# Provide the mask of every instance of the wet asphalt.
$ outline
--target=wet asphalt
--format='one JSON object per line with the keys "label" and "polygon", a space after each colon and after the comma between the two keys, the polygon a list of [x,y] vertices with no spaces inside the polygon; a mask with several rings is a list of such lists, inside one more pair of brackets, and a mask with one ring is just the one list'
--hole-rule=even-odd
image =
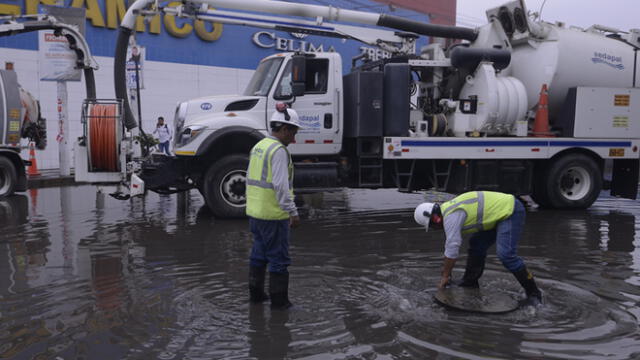
{"label": "wet asphalt", "polygon": [[[537,279],[545,297],[545,306],[496,315],[471,314],[446,310],[433,301],[443,256],[443,233],[425,231],[413,222],[413,207],[425,200],[447,200],[447,193],[401,194],[392,190],[350,190],[297,196],[303,224],[292,232],[291,251],[292,256],[290,297],[296,308],[289,311],[271,311],[268,305],[249,305],[247,290],[248,256],[252,241],[246,220],[221,220],[211,217],[197,191],[180,195],[156,195],[125,201],[116,200],[87,185],[38,189],[0,201],[0,358],[19,359],[482,359],[640,359],[640,232],[640,203],[602,196],[588,211],[559,211],[528,208],[526,226],[519,252]],[[483,289],[499,289],[518,299],[524,295],[514,279],[501,265],[492,248],[481,284]],[[454,275],[460,276],[466,258],[462,255]]]}

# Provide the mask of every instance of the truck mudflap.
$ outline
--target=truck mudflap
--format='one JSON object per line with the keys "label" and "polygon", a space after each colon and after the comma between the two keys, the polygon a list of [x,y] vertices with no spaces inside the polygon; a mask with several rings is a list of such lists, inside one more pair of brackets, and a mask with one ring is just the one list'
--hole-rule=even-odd
{"label": "truck mudflap", "polygon": [[308,190],[322,188],[334,188],[338,187],[338,175],[337,164],[334,162],[319,162],[313,163],[295,162],[294,190]]}
{"label": "truck mudflap", "polygon": [[182,159],[170,156],[158,155],[154,155],[151,160],[144,163],[142,167],[142,172],[139,177],[144,183],[145,189],[160,193],[173,193],[188,190],[194,188],[193,182],[184,175],[188,173],[186,162]]}
{"label": "truck mudflap", "polygon": [[610,194],[614,196],[630,199],[637,200],[640,163],[640,159],[614,159],[611,187]]}

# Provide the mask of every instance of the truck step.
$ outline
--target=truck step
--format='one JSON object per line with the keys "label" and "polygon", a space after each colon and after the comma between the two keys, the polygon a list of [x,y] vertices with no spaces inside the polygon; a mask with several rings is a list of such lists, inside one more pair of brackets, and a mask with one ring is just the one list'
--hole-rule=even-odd
{"label": "truck step", "polygon": [[358,158],[358,187],[382,187],[383,183],[383,163],[381,158],[376,156],[362,156]]}
{"label": "truck step", "polygon": [[396,186],[399,192],[410,192],[412,189],[413,181],[415,166],[415,159],[408,162],[404,160],[396,160],[395,162]]}

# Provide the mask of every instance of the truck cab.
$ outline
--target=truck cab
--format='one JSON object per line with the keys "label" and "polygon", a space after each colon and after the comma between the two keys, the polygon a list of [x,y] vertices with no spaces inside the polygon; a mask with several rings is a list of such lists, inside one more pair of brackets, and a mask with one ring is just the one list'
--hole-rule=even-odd
{"label": "truck cab", "polygon": [[[186,182],[195,183],[211,208],[222,216],[242,216],[244,211],[244,180],[250,149],[269,133],[269,120],[274,111],[276,102],[285,102],[298,113],[303,127],[296,136],[296,142],[288,146],[295,161],[308,157],[320,158],[337,156],[342,150],[343,127],[342,60],[338,53],[321,53],[305,54],[281,53],[264,58],[259,64],[243,94],[229,96],[225,95],[199,98],[180,103],[176,108],[174,145],[176,157],[176,174],[187,174]],[[302,74],[305,78],[298,81],[302,88],[294,89],[295,83],[292,79],[295,56],[304,58]],[[175,183],[175,179],[146,177],[147,187],[161,187],[163,182]],[[302,181],[306,177],[305,170],[299,169],[295,176]],[[318,170],[307,163],[305,167],[317,177]]]}
{"label": "truck cab", "polygon": [[316,53],[307,55],[303,96],[294,96],[291,83],[293,53],[283,53],[270,56],[261,61],[242,95],[202,97],[178,104],[176,111],[175,152],[177,156],[191,156],[205,152],[213,145],[211,139],[219,136],[221,132],[230,127],[243,127],[249,132],[259,131],[262,137],[268,135],[268,123],[277,102],[286,102],[299,114],[302,127],[296,138],[296,143],[289,146],[293,155],[334,155],[340,153],[342,138],[342,105],[341,101],[342,79],[342,64],[340,55],[336,53]]}

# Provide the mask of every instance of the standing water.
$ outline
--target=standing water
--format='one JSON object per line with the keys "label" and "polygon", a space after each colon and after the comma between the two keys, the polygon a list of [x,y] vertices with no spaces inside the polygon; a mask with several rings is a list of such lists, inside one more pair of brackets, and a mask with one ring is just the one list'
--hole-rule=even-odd
{"label": "standing water", "polygon": [[[361,359],[527,359],[640,359],[640,242],[639,227],[640,205],[633,201],[602,197],[587,211],[528,211],[525,231],[519,250],[544,293],[545,305],[500,315],[481,315],[446,310],[433,302],[442,262],[444,233],[433,231],[427,233],[413,221],[413,208],[425,199],[424,194],[400,194],[394,191],[344,190],[339,192],[299,196],[303,224],[293,231],[290,251],[292,257],[290,298],[296,307],[289,311],[271,311],[268,305],[249,305],[247,285],[248,256],[252,241],[246,220],[217,220],[208,214],[198,193],[168,197],[155,194],[125,202],[96,193],[94,186],[82,186],[32,190],[28,196],[15,196],[0,202],[0,358],[21,359]],[[481,284],[484,289],[498,288],[516,297],[524,296],[515,279],[501,265],[492,248]],[[466,259],[462,256],[453,275],[459,277]],[[447,195],[427,194],[429,200],[447,200]]]}

